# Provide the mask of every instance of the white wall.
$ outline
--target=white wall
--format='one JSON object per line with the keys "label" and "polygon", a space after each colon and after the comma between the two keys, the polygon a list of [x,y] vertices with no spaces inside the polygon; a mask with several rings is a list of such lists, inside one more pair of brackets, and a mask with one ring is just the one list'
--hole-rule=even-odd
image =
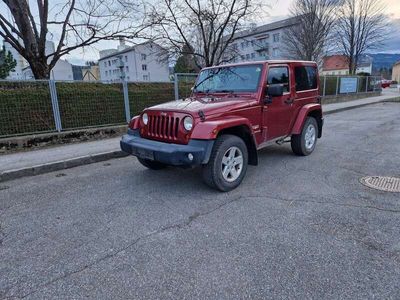
{"label": "white wall", "polygon": [[[339,70],[335,70],[321,71],[321,75],[347,75],[349,74],[349,70],[347,69],[343,69]],[[367,73],[372,74],[372,64],[370,65],[356,68],[356,74],[361,73]]]}
{"label": "white wall", "polygon": [[[73,75],[72,66],[69,62],[60,59],[56,64],[54,68],[51,70],[50,79],[55,80],[67,80],[65,81],[73,80]],[[26,67],[23,71],[23,74],[21,79],[27,80],[34,79],[34,77],[30,67]]]}
{"label": "white wall", "polygon": [[[4,41],[4,45],[7,51],[11,51],[14,58],[17,62],[17,66],[15,68],[15,72],[11,72],[7,79],[14,80],[23,80],[34,79],[32,72],[29,67],[29,65],[23,57],[8,43]],[[72,65],[64,60],[59,60],[51,72],[50,78],[56,80],[73,80]],[[54,43],[51,41],[46,41],[46,51],[45,49],[46,54],[54,53],[55,49]]]}
{"label": "white wall", "polygon": [[99,64],[101,80],[111,82],[120,80],[121,76],[119,67],[122,59],[123,68],[125,75],[125,79],[128,81],[143,82],[169,82],[169,67],[167,61],[160,61],[161,49],[158,45],[147,43],[145,44],[141,44],[120,52],[108,57],[100,59]]}
{"label": "white wall", "polygon": [[73,75],[72,66],[69,62],[60,59],[56,64],[54,68],[51,70],[51,74],[50,78],[54,80],[73,80]]}

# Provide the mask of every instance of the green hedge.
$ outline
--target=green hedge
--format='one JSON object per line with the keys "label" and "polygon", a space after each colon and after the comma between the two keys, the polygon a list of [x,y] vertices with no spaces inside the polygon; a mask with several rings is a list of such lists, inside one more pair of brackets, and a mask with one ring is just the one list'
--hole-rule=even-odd
{"label": "green hedge", "polygon": [[[121,124],[126,123],[122,83],[116,83],[111,84],[101,83],[69,82],[57,82],[56,86],[62,124],[64,130],[107,125]],[[42,132],[55,131],[55,126],[50,96],[49,83],[45,81],[28,82],[18,81],[13,82],[5,81],[0,81],[0,136],[8,136]],[[128,83],[128,92],[130,104],[131,116],[137,115],[145,108],[174,99],[174,83]],[[179,94],[181,98],[189,96],[194,83],[194,79],[182,80],[179,84]],[[337,82],[335,77],[326,76],[326,96],[335,95]],[[366,82],[364,78],[360,78],[359,91],[364,92],[366,88]],[[372,78],[368,83],[368,91],[372,91],[374,82]],[[321,95],[324,79],[322,75],[321,80]]]}
{"label": "green hedge", "polygon": [[[68,82],[57,82],[56,87],[63,130],[115,124],[122,124],[126,122],[122,83],[116,83],[111,84],[101,83]],[[28,82],[16,82],[0,81],[0,136],[4,136],[55,131],[55,126],[50,96],[49,83],[44,81]],[[144,108],[169,101],[174,100],[174,83],[128,83],[128,92],[132,116],[139,114]],[[190,89],[194,84],[190,82],[180,82],[179,87],[179,97],[187,97],[190,93]]]}
{"label": "green hedge", "polygon": [[49,131],[55,130],[55,126],[52,109],[49,86],[48,82],[10,82],[0,81],[0,136],[11,135],[15,135],[23,133],[27,133]]}
{"label": "green hedge", "polygon": [[[145,108],[158,104],[174,100],[175,99],[174,90],[174,83],[128,83],[128,90],[130,105],[131,115],[133,116],[138,114]],[[180,82],[179,85],[179,94],[180,98],[189,97],[193,83],[187,82]]]}
{"label": "green hedge", "polygon": [[113,124],[121,124],[125,122],[125,114],[122,84],[115,83],[111,84],[97,83],[71,82],[57,82],[56,87],[63,129],[70,129],[95,126],[99,126]]}

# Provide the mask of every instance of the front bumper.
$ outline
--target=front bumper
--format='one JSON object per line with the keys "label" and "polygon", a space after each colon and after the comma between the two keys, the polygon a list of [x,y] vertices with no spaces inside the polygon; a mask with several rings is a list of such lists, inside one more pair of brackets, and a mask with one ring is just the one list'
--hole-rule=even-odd
{"label": "front bumper", "polygon": [[[147,159],[161,162],[169,165],[182,166],[191,166],[195,165],[206,164],[209,160],[214,142],[214,140],[190,140],[187,145],[173,144],[151,140],[140,137],[139,130],[133,130],[129,129],[127,134],[123,136],[120,142],[121,150],[127,153],[143,159]],[[193,159],[189,160],[189,154],[193,154]]]}

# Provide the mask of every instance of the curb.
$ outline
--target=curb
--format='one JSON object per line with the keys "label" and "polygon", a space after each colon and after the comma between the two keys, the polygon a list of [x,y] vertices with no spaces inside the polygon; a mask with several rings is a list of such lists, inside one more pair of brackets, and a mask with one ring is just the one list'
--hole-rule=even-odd
{"label": "curb", "polygon": [[[119,150],[114,150],[116,151],[107,152],[84,156],[79,157],[66,160],[53,162],[26,168],[5,171],[0,174],[0,182],[3,182],[20,178],[22,177],[38,175],[70,168],[104,161],[128,156],[128,154],[123,152]],[[344,107],[328,111],[324,111],[324,115],[326,115],[344,111],[359,108],[365,106],[376,104],[384,102],[400,101],[400,97],[394,97],[392,98],[384,99],[379,101],[355,105],[354,106]]]}
{"label": "curb", "polygon": [[323,114],[326,115],[341,112],[345,111],[362,107],[376,104],[388,102],[396,102],[400,101],[400,97],[392,97],[394,98],[389,98],[380,100],[378,101],[360,104],[351,106],[334,109],[327,111],[323,111]]}
{"label": "curb", "polygon": [[20,178],[22,177],[38,175],[61,170],[94,163],[100,162],[112,159],[124,157],[129,155],[119,150],[107,152],[90,155],[59,161],[33,166],[31,167],[12,170],[8,170],[0,173],[0,182],[3,182]]}

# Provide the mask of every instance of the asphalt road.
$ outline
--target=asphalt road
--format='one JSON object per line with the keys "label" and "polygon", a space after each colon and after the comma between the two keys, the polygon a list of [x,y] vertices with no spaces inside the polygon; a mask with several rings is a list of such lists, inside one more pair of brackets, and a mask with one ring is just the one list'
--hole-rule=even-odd
{"label": "asphalt road", "polygon": [[204,186],[198,170],[171,169],[160,171],[145,170],[133,157],[124,158],[0,184],[0,298],[59,299],[83,298],[98,299],[124,298],[139,299],[282,299],[295,298],[323,299],[366,298],[395,299],[400,297],[400,194],[381,192],[362,186],[358,179],[365,175],[381,175],[400,176],[400,103],[384,103],[326,116],[323,140],[319,140],[316,151],[310,157],[297,157],[292,154],[289,145],[271,147],[261,151],[259,167],[250,167],[242,185],[232,193],[219,193]]}

